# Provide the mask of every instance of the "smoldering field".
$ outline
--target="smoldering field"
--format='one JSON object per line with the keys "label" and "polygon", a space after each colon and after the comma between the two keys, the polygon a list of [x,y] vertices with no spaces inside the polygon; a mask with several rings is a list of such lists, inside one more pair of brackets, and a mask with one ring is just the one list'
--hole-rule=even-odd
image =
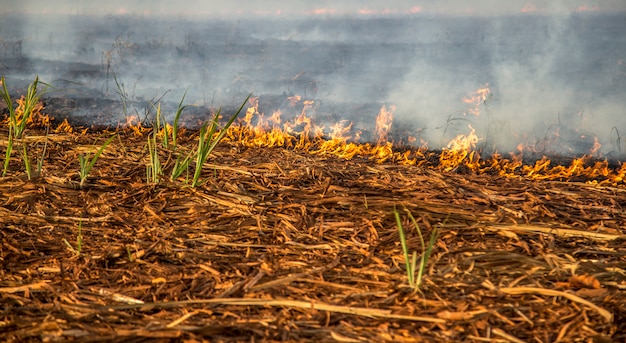
{"label": "smoldering field", "polygon": [[[416,15],[408,16],[261,17],[212,19],[166,18],[154,16],[90,16],[48,15],[10,16],[0,21],[0,71],[17,94],[37,75],[55,88],[46,98],[68,100],[71,105],[59,108],[53,116],[66,116],[95,124],[116,125],[130,115],[149,117],[153,102],[177,104],[186,93],[185,102],[198,108],[235,107],[251,92],[265,104],[259,109],[269,115],[280,108],[286,121],[300,111],[290,106],[288,97],[296,95],[314,101],[313,110],[308,113],[318,125],[329,125],[346,119],[353,122],[352,132],[374,131],[376,113],[382,105],[395,106],[392,138],[399,144],[426,144],[433,149],[441,148],[455,135],[468,133],[471,125],[480,137],[479,148],[506,153],[516,151],[522,143],[526,150],[545,154],[578,155],[589,154],[596,139],[602,146],[595,156],[621,160],[626,152],[626,143],[620,136],[626,133],[626,41],[623,24],[626,14],[572,13],[543,15],[471,16]],[[471,105],[463,101],[485,86],[490,88],[486,98]]]}

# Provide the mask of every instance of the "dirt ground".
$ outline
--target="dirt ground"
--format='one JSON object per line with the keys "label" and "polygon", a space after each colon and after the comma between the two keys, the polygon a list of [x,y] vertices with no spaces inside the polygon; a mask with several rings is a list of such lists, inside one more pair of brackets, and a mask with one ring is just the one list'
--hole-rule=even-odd
{"label": "dirt ground", "polygon": [[[600,185],[578,180],[539,181],[490,173],[446,172],[432,166],[410,166],[376,162],[362,156],[348,160],[282,148],[254,148],[224,140],[205,164],[202,185],[193,188],[181,181],[152,183],[146,181],[146,136],[137,136],[130,130],[119,131],[93,168],[84,187],[78,187],[79,154],[90,153],[109,136],[104,133],[49,133],[31,129],[24,138],[34,162],[44,155],[41,171],[28,180],[19,154],[15,151],[6,177],[0,177],[0,300],[0,340],[7,342],[37,341],[194,342],[328,342],[626,342],[626,185]],[[419,289],[409,287],[394,209],[398,210],[407,233],[409,248],[421,254],[421,244],[406,211],[413,214],[427,241],[433,229],[439,232]],[[186,132],[179,144],[191,146],[197,142],[193,132]],[[2,157],[7,145],[7,129],[3,125],[0,142]]]}

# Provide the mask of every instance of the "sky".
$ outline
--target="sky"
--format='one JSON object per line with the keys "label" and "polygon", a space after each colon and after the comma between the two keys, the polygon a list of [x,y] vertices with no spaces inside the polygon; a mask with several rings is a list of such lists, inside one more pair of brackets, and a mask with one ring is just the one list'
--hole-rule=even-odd
{"label": "sky", "polygon": [[94,2],[90,0],[13,0],[2,6],[0,13],[11,13],[27,11],[31,13],[54,14],[81,14],[96,15],[119,14],[184,16],[194,17],[213,16],[270,15],[274,16],[317,15],[398,15],[415,13],[461,15],[492,15],[513,14],[525,12],[565,12],[588,11],[626,11],[626,0],[578,0],[556,1],[522,0],[476,0],[472,1],[456,0],[443,0],[437,1],[417,0],[369,1],[349,0],[338,1],[324,0],[312,1],[302,0],[282,1],[274,0],[263,1],[253,0],[241,0],[234,2],[226,2],[222,0],[181,0],[175,1],[133,0],[111,0],[104,2]]}

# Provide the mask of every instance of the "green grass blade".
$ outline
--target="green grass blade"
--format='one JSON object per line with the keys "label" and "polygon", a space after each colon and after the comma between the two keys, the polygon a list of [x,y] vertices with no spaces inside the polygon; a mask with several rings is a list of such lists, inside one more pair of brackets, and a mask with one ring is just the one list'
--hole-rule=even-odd
{"label": "green grass blade", "polygon": [[92,158],[87,168],[87,174],[92,169],[95,164],[97,160],[104,150],[108,145],[115,137],[115,135],[113,135],[104,143],[103,144]]}
{"label": "green grass blade", "polygon": [[250,93],[235,114],[231,116],[227,123],[221,129],[216,138],[214,134],[218,131],[219,119],[221,115],[221,109],[218,110],[213,117],[208,128],[206,123],[201,127],[198,148],[196,156],[196,167],[192,183],[192,187],[199,185],[199,180],[203,165],[206,161],[208,157],[227,132],[228,129],[239,115],[248,101],[251,95]]}
{"label": "green grass blade", "polygon": [[160,160],[158,154],[156,138],[155,134],[154,141],[148,140],[148,147],[150,155],[150,165],[151,175],[149,176],[149,180],[156,184],[160,179],[162,175],[162,169]]}
{"label": "green grass blade", "polygon": [[79,154],[78,159],[79,157],[79,165],[81,170],[83,170],[85,167],[85,158],[83,154]]}
{"label": "green grass blade", "polygon": [[193,152],[191,152],[181,161],[180,156],[178,156],[173,168],[172,171],[171,175],[170,180],[173,181],[179,178],[183,173],[183,172],[188,171],[189,165],[193,157]]}
{"label": "green grass blade", "polygon": [[22,142],[22,156],[24,163],[25,169],[27,176],[28,180],[31,180],[31,165],[26,146],[25,142]]}
{"label": "green grass blade", "polygon": [[394,209],[394,213],[399,233],[402,248],[405,261],[405,265],[409,284],[412,285],[414,284],[413,279],[414,274],[411,268],[411,264],[408,251],[408,248],[404,231],[399,212]]}
{"label": "green grass blade", "polygon": [[109,138],[99,149],[93,157],[89,161],[83,154],[79,155],[80,171],[80,179],[81,177],[80,186],[82,187],[88,175],[102,153],[108,144],[114,139],[116,135],[115,134]]}
{"label": "green grass blade", "polygon": [[0,82],[2,85],[2,89],[0,93],[6,105],[9,112],[9,126],[8,143],[7,148],[5,152],[5,159],[3,165],[3,171],[2,175],[5,176],[8,170],[9,165],[13,147],[13,138],[14,134],[13,127],[13,122],[15,119],[15,108],[7,88],[6,85],[5,78],[4,76],[0,78]]}
{"label": "green grass blade", "polygon": [[410,269],[413,276],[413,284],[411,284],[411,287],[415,288],[419,287],[421,281],[421,277],[419,272],[421,272],[421,269],[418,273],[418,275],[416,279],[415,274],[417,269],[417,252],[415,251],[414,250],[411,256],[411,267]]}
{"label": "green grass blade", "polygon": [[160,130],[163,129],[163,145],[166,149],[169,145],[168,138],[167,125],[165,121],[163,120],[162,116],[161,107],[161,103],[159,102],[157,106],[156,113],[156,127],[153,127],[153,135],[155,146],[157,140],[157,136]]}
{"label": "green grass blade", "polygon": [[214,140],[214,135],[217,130],[219,122],[219,119],[221,115],[221,108],[219,108],[213,117],[211,121],[205,138],[208,138],[207,145],[204,147],[203,152],[205,152],[207,156],[210,151],[208,148],[209,147],[208,143]]}
{"label": "green grass blade", "polygon": [[176,149],[178,130],[180,117],[183,111],[187,106],[184,106],[183,103],[186,96],[187,91],[185,91],[185,92],[178,105],[178,106],[173,123],[172,134],[172,145],[174,150]]}
{"label": "green grass blade", "polygon": [[12,127],[9,127],[8,143],[7,148],[5,153],[5,157],[3,169],[3,174],[1,175],[5,176],[8,170],[10,159],[12,152],[14,139],[13,141]]}
{"label": "green grass blade", "polygon": [[37,76],[33,83],[29,84],[25,100],[23,109],[23,113],[17,126],[15,132],[16,137],[20,138],[25,129],[27,121],[29,118],[32,110],[39,100],[37,93],[37,85],[39,81]]}
{"label": "green grass blade", "polygon": [[[200,181],[199,179],[201,174],[203,164],[207,155],[206,143],[207,135],[207,127],[206,122],[201,128],[199,136],[199,140],[198,145],[196,156],[196,164],[192,182],[191,186],[194,187],[198,185]],[[211,125],[213,128],[214,124]]]}
{"label": "green grass blade", "polygon": [[[9,130],[8,145],[5,154],[5,160],[3,166],[3,177],[7,173],[14,142],[16,138],[20,138],[25,130],[27,122],[31,115],[33,110],[38,103],[41,95],[47,92],[47,89],[50,85],[39,80],[38,75],[35,79],[28,87],[27,93],[24,99],[22,115],[18,121],[16,110],[7,88],[4,75],[0,80],[2,87],[0,91],[0,95],[5,102],[9,113]],[[30,180],[32,169],[25,145],[24,145],[21,153],[27,170],[26,171]],[[37,89],[39,84],[43,84],[47,87],[39,93]]]}
{"label": "green grass blade", "polygon": [[227,130],[232,124],[235,120],[240,114],[252,95],[253,94],[249,94],[245,100],[243,102],[235,114],[231,116],[229,120],[222,129],[218,136],[214,141],[210,148],[209,149],[209,154],[221,140],[227,132]]}
{"label": "green grass blade", "polygon": [[419,237],[422,249],[423,252],[425,249],[425,242],[420,228],[411,212],[406,207],[404,208],[408,215],[411,221],[415,227]]}
{"label": "green grass blade", "polygon": [[2,84],[2,90],[0,95],[1,95],[7,106],[8,111],[9,109],[9,114],[11,118],[15,116],[14,112],[15,110],[13,103],[7,88],[6,86],[5,77],[3,76],[0,80],[0,84]]}
{"label": "green grass blade", "polygon": [[149,155],[149,159],[150,163],[147,167],[146,171],[147,181],[155,184],[158,183],[162,175],[162,168],[158,153],[158,136],[162,127],[164,133],[163,142],[163,146],[167,148],[168,144],[168,136],[166,123],[161,124],[162,120],[161,104],[159,102],[156,109],[156,114],[155,123],[153,126],[152,131],[147,140],[147,147]]}
{"label": "green grass blade", "polygon": [[[15,133],[16,137],[21,137],[26,127],[27,122],[31,115],[32,111],[39,102],[42,94],[46,94],[50,85],[46,83],[39,80],[38,75],[35,80],[29,85],[25,99],[22,118],[21,116],[19,123],[17,123],[17,118],[14,122],[15,128]],[[46,86],[42,91],[38,91],[39,84],[42,84]]]}
{"label": "green grass blade", "polygon": [[432,232],[430,237],[429,242],[420,260],[420,264],[418,270],[417,288],[421,285],[422,278],[432,251],[436,242],[438,236],[438,232],[435,227]]}

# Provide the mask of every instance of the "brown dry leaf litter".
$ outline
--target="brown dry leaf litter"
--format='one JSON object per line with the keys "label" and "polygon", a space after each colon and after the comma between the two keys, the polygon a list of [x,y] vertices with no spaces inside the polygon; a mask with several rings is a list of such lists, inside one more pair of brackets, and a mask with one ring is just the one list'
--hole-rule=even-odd
{"label": "brown dry leaf litter", "polygon": [[[210,341],[465,342],[567,342],[580,341],[621,342],[626,340],[626,189],[623,184],[611,187],[575,182],[534,181],[490,175],[444,173],[432,168],[375,163],[364,159],[342,160],[275,148],[249,148],[233,143],[222,143],[204,167],[205,185],[195,188],[165,181],[156,185],[146,183],[146,138],[120,131],[120,137],[107,148],[91,173],[86,188],[78,188],[78,154],[93,151],[94,142],[102,143],[107,135],[50,134],[42,173],[29,182],[17,155],[11,162],[9,176],[0,179],[1,341]],[[404,206],[412,212],[427,237],[434,228],[440,231],[419,293],[407,287],[403,256],[392,210]],[[28,132],[31,156],[41,156],[45,136]],[[419,239],[403,213],[411,249],[420,250]],[[195,145],[192,137],[184,138],[180,145]],[[79,227],[83,241],[78,248]]]}

